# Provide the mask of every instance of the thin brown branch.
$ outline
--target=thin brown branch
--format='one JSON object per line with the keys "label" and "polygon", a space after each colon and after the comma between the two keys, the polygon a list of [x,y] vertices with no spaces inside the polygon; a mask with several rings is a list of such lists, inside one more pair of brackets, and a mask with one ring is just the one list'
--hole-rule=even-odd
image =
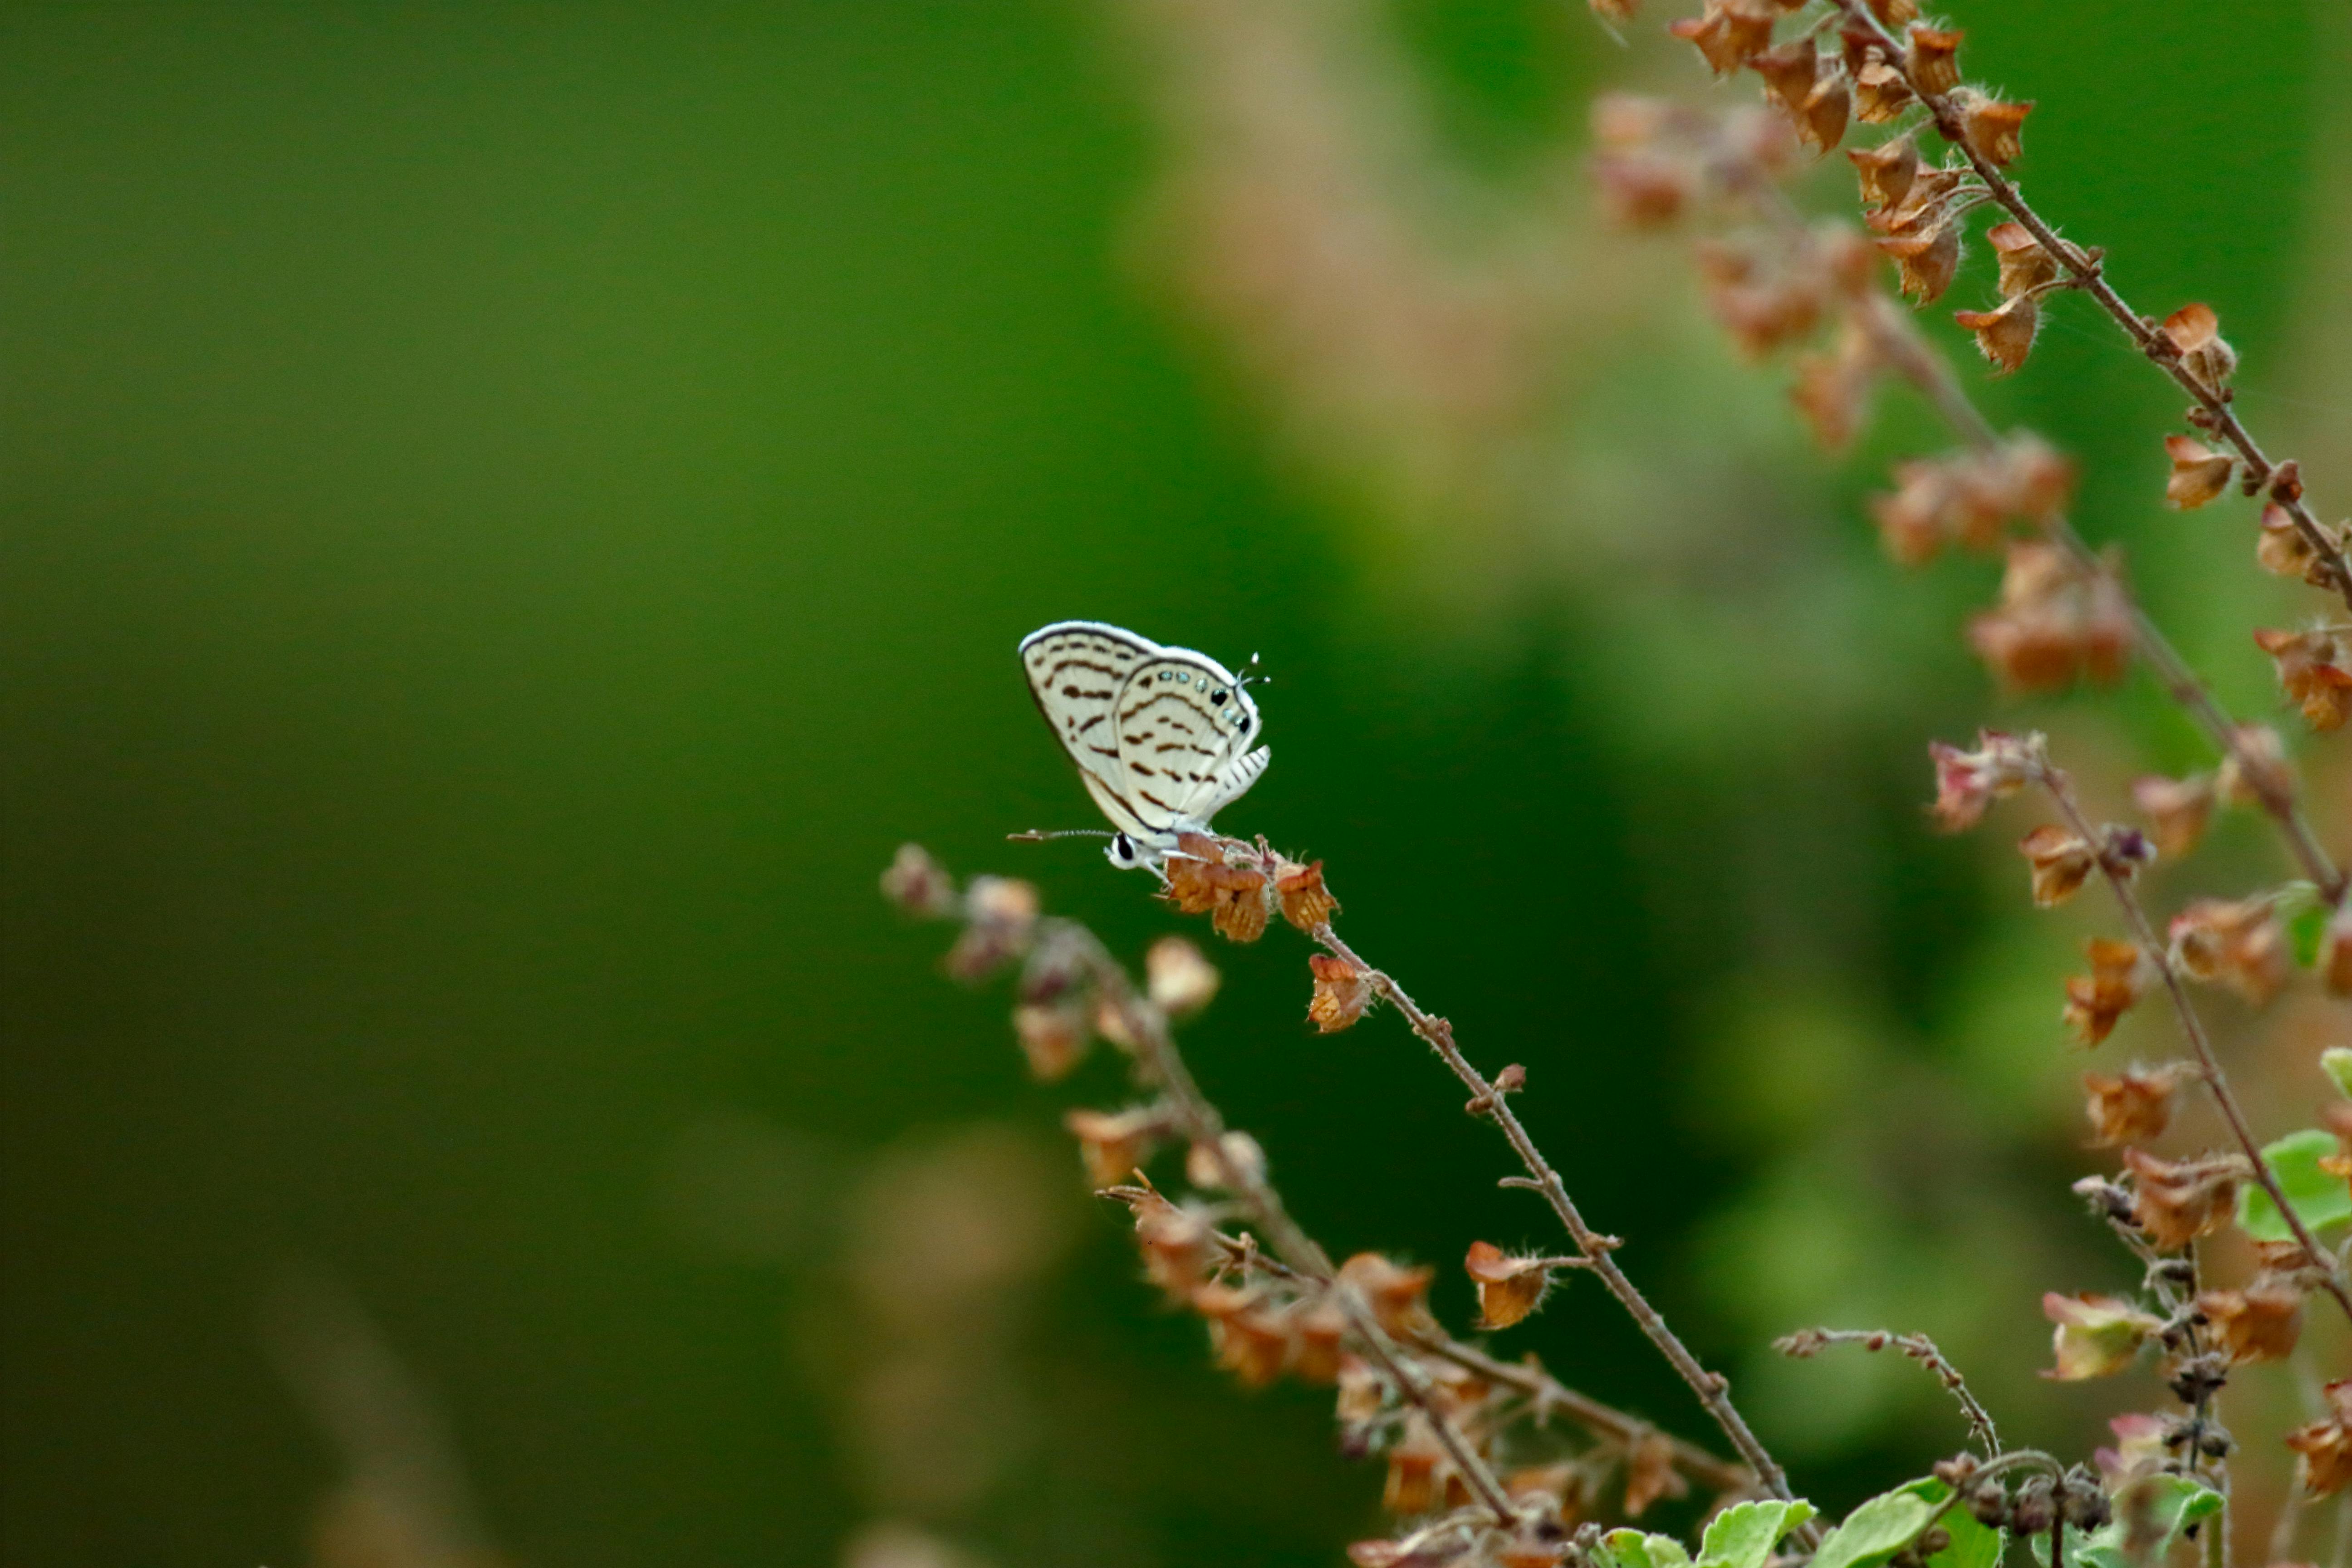
{"label": "thin brown branch", "polygon": [[[2134,937],[2156,970],[2212,1098],[2252,1169],[2253,1178],[2268,1195],[2308,1257],[2318,1264],[2330,1258],[2288,1201],[2262,1152],[2167,943],[2160,940],[2134,888],[2131,868],[2116,863],[2101,831],[2085,816],[2066,774],[2043,758],[2040,763],[2039,781],[2074,833],[2093,849],[2098,868]],[[2347,1293],[2338,1268],[2330,1268],[2324,1286],[2351,1321],[2352,1293]]]}
{"label": "thin brown branch", "polygon": [[[2288,789],[2274,775],[2276,770],[2247,752],[2243,729],[2222,707],[2124,583],[2116,582],[2128,605],[2133,645],[2169,695],[2223,755],[2236,759],[2240,774],[2256,792],[2263,810],[2272,817],[2292,857],[2330,908],[2342,908],[2351,880],[2323,847]],[[1907,315],[1882,292],[1874,289],[1864,301],[1860,320],[1887,361],[1924,395],[1959,437],[1979,451],[1999,447],[1999,434],[1974,404],[1947,359],[1925,342]],[[2062,515],[2050,519],[2046,532],[2081,571],[2113,577],[2113,570]]]}
{"label": "thin brown branch", "polygon": [[1775,1342],[1775,1348],[1793,1356],[1807,1357],[1828,1345],[1860,1344],[1874,1352],[1892,1345],[1932,1373],[1958,1403],[1973,1435],[1989,1459],[1999,1458],[2002,1451],[1992,1418],[1968,1387],[1960,1373],[1926,1333],[1897,1334],[1888,1331],[1838,1331],[1818,1328],[1790,1335]]}
{"label": "thin brown branch", "polygon": [[1391,975],[1370,965],[1324,922],[1310,932],[1318,944],[1361,973],[1376,994],[1391,1004],[1472,1094],[1472,1103],[1501,1128],[1528,1175],[1510,1182],[1540,1193],[1591,1269],[1692,1390],[1770,1496],[1793,1500],[1785,1473],[1753,1432],[1728,1396],[1728,1379],[1704,1367],[1611,1256],[1622,1243],[1591,1230],[1565,1190],[1564,1182],[1540,1152],[1502,1093],[1461,1053],[1447,1021],[1424,1012]]}
{"label": "thin brown branch", "polygon": [[1202,1092],[1174,1043],[1164,1012],[1137,994],[1124,969],[1088,931],[1074,922],[1055,922],[1082,953],[1096,984],[1127,1018],[1135,1036],[1134,1053],[1139,1073],[1160,1088],[1175,1129],[1215,1163],[1219,1185],[1267,1237],[1276,1255],[1286,1266],[1320,1285],[1340,1307],[1368,1356],[1426,1418],[1440,1446],[1498,1528],[1514,1529],[1520,1519],[1501,1482],[1436,1399],[1427,1377],[1381,1325],[1358,1290],[1339,1279],[1328,1254],[1290,1215],[1279,1194],[1255,1163],[1232,1157],[1223,1114]]}
{"label": "thin brown branch", "polygon": [[2249,492],[2266,489],[2293,520],[2299,534],[2326,565],[2335,588],[2352,608],[2352,566],[2342,545],[2318,521],[2303,500],[2299,479],[2279,484],[2284,465],[2272,460],[2235,413],[2228,388],[2208,384],[2185,363],[2179,350],[2156,320],[2135,311],[2105,278],[2102,253],[2070,244],[2026,200],[2000,166],[1984,156],[1965,134],[1961,116],[1947,95],[1922,91],[1905,46],[1876,16],[1866,0],[1835,0],[1850,25],[1877,37],[1887,58],[1930,115],[1944,138],[1958,147],[1990,195],[2063,267],[2080,289],[2093,299],[2143,353],[2195,402],[2203,414],[2202,426],[2231,445],[2244,463]]}
{"label": "thin brown branch", "polygon": [[1628,1448],[1654,1436],[1668,1444],[1675,1468],[1692,1480],[1728,1499],[1754,1492],[1758,1479],[1748,1468],[1727,1463],[1700,1447],[1664,1432],[1639,1418],[1608,1405],[1559,1382],[1531,1358],[1526,1363],[1507,1363],[1464,1342],[1445,1338],[1425,1338],[1416,1342],[1423,1350],[1488,1379],[1528,1394],[1539,1406],[1557,1409],[1587,1428],[1611,1437]]}

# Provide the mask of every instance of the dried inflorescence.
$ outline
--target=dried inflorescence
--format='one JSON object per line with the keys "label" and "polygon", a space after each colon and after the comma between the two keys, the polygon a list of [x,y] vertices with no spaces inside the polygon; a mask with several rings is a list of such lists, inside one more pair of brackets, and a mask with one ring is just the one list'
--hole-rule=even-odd
{"label": "dried inflorescence", "polygon": [[2128,600],[2111,563],[2087,568],[2054,543],[2019,539],[2009,544],[2007,564],[1996,606],[1970,619],[1968,642],[2003,687],[2013,693],[2061,689],[2084,677],[2103,684],[2120,679],[2131,648],[2133,633]]}
{"label": "dried inflorescence", "polygon": [[1979,733],[1977,750],[1966,752],[1940,742],[1930,742],[1929,752],[1937,772],[1937,795],[1930,809],[1937,826],[1950,832],[1963,831],[1978,824],[1993,802],[2011,795],[2044,776],[2047,767],[2046,741],[2038,731],[2020,736],[1985,729]]}
{"label": "dried inflorescence", "polygon": [[[2069,976],[2064,983],[2065,1001],[2061,1018],[2086,1047],[2095,1047],[2106,1038],[2123,1015],[2137,1004],[2158,977],[2152,959],[2137,943],[2095,937],[2084,945],[2093,968],[2088,975]],[[2120,1142],[2105,1138],[2106,1123],[2095,1105],[2092,1121],[2102,1129],[2102,1142]]]}
{"label": "dried inflorescence", "polygon": [[2159,1250],[2174,1250],[2220,1228],[2232,1215],[2240,1184],[2249,1174],[2249,1163],[2241,1155],[2214,1156],[2181,1162],[2168,1162],[2132,1148],[2126,1148],[2122,1158],[2132,1179],[2131,1219]]}
{"label": "dried inflorescence", "polygon": [[2324,1390],[2329,1415],[2287,1435],[2285,1444],[2298,1455],[2297,1482],[2303,1493],[2315,1497],[2331,1495],[2352,1485],[2352,1379],[2329,1383]]}
{"label": "dried inflorescence", "polygon": [[2240,900],[2196,900],[2172,920],[2169,933],[2173,963],[2189,978],[2228,986],[2251,1005],[2261,1007],[2284,985],[2291,971],[2291,956],[2274,903],[2265,897]]}
{"label": "dried inflorescence", "polygon": [[2281,688],[2289,700],[2298,704],[2306,721],[2316,731],[2326,731],[2339,728],[2352,713],[2352,626],[2323,626],[2298,632],[2263,628],[2252,633],[2257,646],[2273,660]]}
{"label": "dried inflorescence", "polygon": [[2178,1063],[2153,1069],[2129,1068],[2116,1075],[2084,1072],[2082,1079],[2086,1094],[2086,1114],[2093,1129],[2092,1147],[2105,1147],[2148,1142],[2161,1135],[2169,1124],[2173,1098],[2180,1084],[2196,1075],[2193,1067]]}
{"label": "dried inflorescence", "polygon": [[2060,1381],[2078,1381],[2112,1375],[2131,1366],[2141,1349],[2163,1326],[2162,1320],[2117,1297],[2084,1294],[2072,1297],[2051,1291],[2043,1296],[2043,1312],[2053,1324],[2053,1366],[2042,1375]]}
{"label": "dried inflorescence", "polygon": [[2033,436],[2018,435],[1998,447],[1897,463],[1894,471],[1897,489],[1873,500],[1873,511],[1890,555],[1905,565],[1922,565],[1948,545],[1986,552],[2001,546],[2012,522],[2038,530],[2061,514],[2071,497],[2075,477],[2074,465]]}

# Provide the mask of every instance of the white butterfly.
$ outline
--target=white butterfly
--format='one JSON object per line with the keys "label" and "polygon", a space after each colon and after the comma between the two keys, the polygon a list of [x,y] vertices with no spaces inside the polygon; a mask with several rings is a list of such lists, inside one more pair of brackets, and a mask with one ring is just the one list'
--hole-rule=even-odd
{"label": "white butterfly", "polygon": [[1095,621],[1066,621],[1045,626],[1024,639],[1018,648],[1035,702],[1113,828],[1108,857],[1119,868],[1160,867],[1182,833],[1205,833],[1215,812],[1244,793],[1268,764],[1268,749],[1246,750],[1259,733],[1259,715],[1242,681],[1214,659],[1191,649],[1165,647],[1125,629]]}

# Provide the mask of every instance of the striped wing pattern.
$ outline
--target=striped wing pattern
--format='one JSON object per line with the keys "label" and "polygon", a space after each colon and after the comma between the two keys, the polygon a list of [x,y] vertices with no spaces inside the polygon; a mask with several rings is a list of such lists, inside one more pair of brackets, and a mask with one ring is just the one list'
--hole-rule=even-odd
{"label": "striped wing pattern", "polygon": [[1192,650],[1165,647],[1118,627],[1094,622],[1065,622],[1047,626],[1024,639],[1020,651],[1033,696],[1097,804],[1117,828],[1160,847],[1171,847],[1179,832],[1204,828],[1215,812],[1249,788],[1267,763],[1266,749],[1247,750],[1259,726],[1257,712],[1247,693],[1220,663]]}

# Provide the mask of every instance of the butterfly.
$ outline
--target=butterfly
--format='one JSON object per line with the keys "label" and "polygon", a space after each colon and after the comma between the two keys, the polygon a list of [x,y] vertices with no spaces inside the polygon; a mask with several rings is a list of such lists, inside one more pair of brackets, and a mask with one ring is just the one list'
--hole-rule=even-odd
{"label": "butterfly", "polygon": [[1105,622],[1066,621],[1046,626],[1024,638],[1018,648],[1033,697],[1095,801],[1114,826],[1107,857],[1121,869],[1146,864],[1157,871],[1184,833],[1207,833],[1213,814],[1248,790],[1268,764],[1268,748],[1247,749],[1259,734],[1260,717],[1244,682],[1214,659],[1191,649],[1169,647]]}

